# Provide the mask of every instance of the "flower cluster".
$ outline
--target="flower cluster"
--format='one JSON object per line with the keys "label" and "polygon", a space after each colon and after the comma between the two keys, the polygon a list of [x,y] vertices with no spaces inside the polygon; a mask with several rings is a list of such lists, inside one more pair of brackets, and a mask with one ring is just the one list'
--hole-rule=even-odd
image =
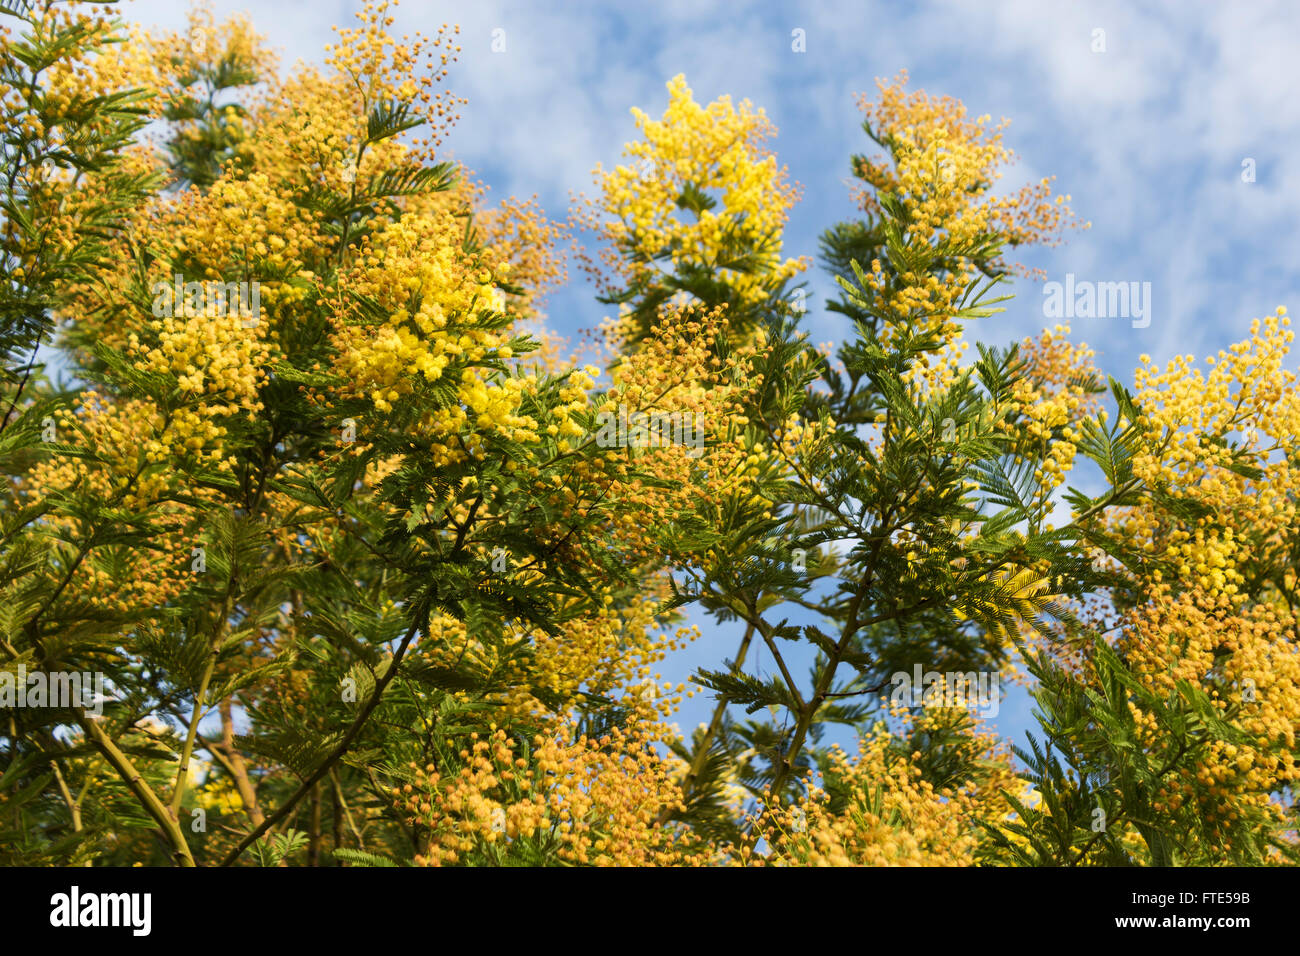
{"label": "flower cluster", "polygon": [[857,173],[877,194],[864,190],[857,195],[865,211],[879,210],[879,193],[890,193],[901,200],[909,212],[909,238],[929,242],[943,234],[959,245],[991,232],[1003,236],[1009,245],[1056,243],[1061,230],[1074,222],[1068,196],[1053,196],[1050,176],[1008,195],[997,195],[992,190],[1002,175],[1000,167],[1014,163],[1015,154],[1002,144],[1002,134],[1009,121],[993,126],[987,114],[971,121],[962,102],[947,96],[930,96],[921,90],[906,93],[907,73],[902,70],[892,82],[877,80],[878,96],[873,99],[863,95],[858,99],[871,136],[890,151],[893,162],[859,157]]}
{"label": "flower cluster", "polygon": [[919,325],[953,339],[960,331],[951,318],[973,280],[984,270],[1003,267],[981,245],[992,237],[1010,246],[1028,243],[1053,243],[1060,230],[1073,220],[1064,196],[1052,197],[1050,177],[1004,197],[992,191],[1003,167],[1015,157],[1000,141],[1005,124],[991,128],[987,115],[970,121],[961,102],[945,97],[932,97],[921,91],[906,93],[907,73],[902,73],[891,83],[878,81],[878,99],[860,98],[869,134],[890,152],[887,157],[855,159],[855,172],[866,185],[857,196],[864,211],[879,215],[885,195],[901,203],[906,224],[903,240],[908,246],[942,249],[947,268],[917,273],[904,269],[896,275],[875,260],[868,275],[868,290],[880,311],[908,317]]}
{"label": "flower cluster", "polygon": [[[1185,766],[1157,794],[1157,809],[1175,812],[1188,804],[1212,827],[1224,825],[1255,809],[1283,818],[1275,796],[1300,778],[1296,757],[1297,736],[1300,732],[1300,647],[1295,617],[1289,609],[1260,605],[1245,608],[1225,594],[1195,590],[1180,595],[1162,597],[1130,614],[1120,647],[1130,658],[1134,672],[1148,688],[1170,695],[1181,680],[1207,691],[1221,716],[1239,729],[1244,738],[1238,743],[1215,741],[1196,766]],[[1134,712],[1146,749],[1164,753],[1177,745],[1150,714]]]}
{"label": "flower cluster", "polygon": [[667,730],[643,719],[599,737],[581,735],[571,725],[555,735],[537,735],[525,742],[498,729],[482,740],[476,732],[446,765],[411,766],[411,782],[393,789],[394,804],[427,835],[416,863],[435,866],[480,861],[494,846],[509,847],[527,855],[521,844],[554,845],[559,859],[572,864],[604,866],[673,865],[699,860],[702,848],[686,833],[657,823],[661,810],[680,806],[680,791],[671,780],[669,766],[650,745]]}
{"label": "flower cluster", "polygon": [[[774,132],[762,109],[755,111],[746,100],[737,106],[725,95],[704,108],[695,101],[683,75],[668,82],[669,104],[660,121],[635,108],[632,113],[643,139],[626,144],[624,154],[630,162],[607,171],[597,166],[596,176],[603,195],[590,211],[589,222],[612,247],[604,257],[608,269],[630,285],[653,284],[659,268],[678,274],[702,268],[731,289],[738,307],[766,300],[770,286],[793,277],[807,267],[803,260],[781,259],[781,234],[798,193],[762,142]],[[609,277],[599,280],[607,288]]]}
{"label": "flower cluster", "polygon": [[770,797],[757,822],[772,850],[765,856],[750,854],[747,862],[783,866],[937,866],[972,865],[980,834],[977,819],[998,819],[1011,809],[1000,794],[1002,788],[1017,789],[1008,753],[990,732],[974,730],[966,716],[939,711],[921,718],[917,729],[939,730],[944,724],[968,734],[968,748],[985,768],[979,779],[972,776],[956,786],[937,787],[923,778],[919,751],[908,754],[900,750],[901,739],[879,724],[874,731],[861,737],[856,755],[850,756],[838,747],[832,749],[824,786],[812,786],[806,799],[788,805]]}

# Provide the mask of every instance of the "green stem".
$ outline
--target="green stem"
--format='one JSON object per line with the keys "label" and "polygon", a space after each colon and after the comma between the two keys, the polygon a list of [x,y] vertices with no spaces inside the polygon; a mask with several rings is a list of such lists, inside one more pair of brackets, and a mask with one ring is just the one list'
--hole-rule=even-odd
{"label": "green stem", "polygon": [[407,632],[383,675],[376,683],[372,694],[343,737],[331,752],[280,808],[269,816],[240,842],[222,861],[222,867],[232,865],[243,852],[271,828],[290,814],[298,803],[348,750],[375,708],[387,687],[396,676],[407,649],[418,631],[418,622],[413,622]]}
{"label": "green stem", "polygon": [[178,818],[188,781],[188,769],[198,731],[198,726],[203,714],[203,703],[215,669],[217,655],[214,650],[209,656],[197,692],[186,738],[180,756],[180,761],[173,789],[170,812],[174,818]]}
{"label": "green stem", "polygon": [[105,756],[143,806],[146,811],[158,824],[174,849],[182,867],[192,867],[196,865],[184,834],[177,820],[145,781],[128,758],[98,724],[95,720],[87,718],[81,708],[74,710],[76,720],[94,744]]}

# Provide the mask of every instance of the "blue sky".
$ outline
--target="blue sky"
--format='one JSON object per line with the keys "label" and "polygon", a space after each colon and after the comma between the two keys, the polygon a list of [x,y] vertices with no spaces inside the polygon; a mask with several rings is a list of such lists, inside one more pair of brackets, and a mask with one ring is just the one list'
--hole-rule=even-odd
{"label": "blue sky", "polygon": [[[623,143],[634,137],[633,105],[657,117],[666,106],[666,80],[683,72],[701,103],[726,93],[764,107],[780,133],[771,145],[804,191],[786,232],[787,255],[814,255],[819,231],[853,213],[846,186],[850,153],[872,151],[861,131],[855,96],[906,67],[913,87],[962,99],[971,113],[1012,119],[1004,140],[1021,158],[1003,180],[1007,188],[1050,174],[1091,229],[1072,232],[1066,245],[1023,257],[1055,279],[1151,283],[1150,326],[1135,329],[1127,318],[1074,320],[1073,337],[1096,348],[1099,367],[1128,384],[1142,352],[1159,361],[1190,352],[1199,359],[1249,335],[1250,320],[1300,303],[1300,97],[1295,93],[1300,50],[1300,4],[1281,2],[1200,3],[880,2],[765,3],[664,0],[655,3],[449,2],[407,0],[397,11],[396,31],[434,32],[441,23],[460,23],[463,52],[448,82],[470,101],[446,146],[491,186],[490,198],[536,196],[553,218],[565,218],[571,194],[592,189],[591,168],[618,162]],[[355,2],[213,0],[217,17],[245,10],[288,68],[298,59],[319,62],[333,24],[351,23]],[[1019,279],[1006,312],[983,322],[968,336],[1003,345],[1055,323],[1043,315],[1042,285]],[[574,268],[573,282],[547,303],[550,326],[566,334],[595,326],[607,315]],[[736,639],[700,620],[704,638],[663,671],[682,680],[696,663],[716,665],[733,652]],[[826,275],[811,274],[807,321],[815,342],[837,340],[847,331],[819,307],[833,287]],[[180,29],[187,9],[175,0],[133,0],[123,13],[146,24]],[[1010,697],[996,723],[1018,739],[1029,721],[1023,694]],[[697,698],[680,715],[684,729],[704,718],[711,705]],[[493,30],[504,30],[505,51],[492,53]],[[803,30],[806,53],[791,49],[794,30]],[[1242,181],[1246,160],[1253,160],[1254,182]]]}

